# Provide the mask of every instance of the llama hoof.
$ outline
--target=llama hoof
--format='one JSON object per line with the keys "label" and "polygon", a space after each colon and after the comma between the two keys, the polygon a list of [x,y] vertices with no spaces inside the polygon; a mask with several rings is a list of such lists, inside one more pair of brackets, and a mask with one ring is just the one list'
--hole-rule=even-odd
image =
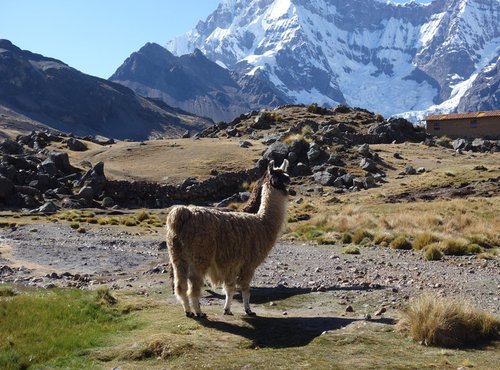
{"label": "llama hoof", "polygon": [[226,309],[224,311],[224,315],[228,315],[232,316],[233,314],[230,310]]}
{"label": "llama hoof", "polygon": [[256,316],[256,313],[250,310],[245,310],[246,314],[249,316]]}
{"label": "llama hoof", "polygon": [[193,312],[185,312],[186,317],[191,318],[193,318],[195,316]]}
{"label": "llama hoof", "polygon": [[198,319],[203,319],[207,318],[207,317],[206,313],[197,313],[196,316]]}

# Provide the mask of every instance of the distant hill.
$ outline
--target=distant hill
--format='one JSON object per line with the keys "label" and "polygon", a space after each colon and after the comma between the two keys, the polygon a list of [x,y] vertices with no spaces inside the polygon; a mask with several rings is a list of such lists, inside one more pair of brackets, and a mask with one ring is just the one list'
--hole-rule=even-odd
{"label": "distant hill", "polygon": [[172,106],[178,107],[201,116],[206,116],[218,121],[229,121],[242,113],[257,109],[274,107],[284,104],[289,101],[269,81],[264,72],[248,75],[232,72],[207,59],[200,50],[195,50],[191,53],[177,57],[158,44],[148,43],[138,51],[133,53],[117,70],[110,78],[110,81],[117,82],[132,89],[137,93],[141,95],[160,99]]}
{"label": "distant hill", "polygon": [[140,140],[160,136],[178,136],[187,130],[200,130],[211,124],[210,120],[170,107],[165,104],[160,105],[151,100],[138,95],[128,88],[118,84],[82,73],[58,60],[20,49],[7,40],[0,40],[0,113],[0,128],[3,123],[16,130],[16,122],[29,122],[26,127],[38,124],[66,132],[72,132],[79,135],[102,135],[119,139],[133,139]]}

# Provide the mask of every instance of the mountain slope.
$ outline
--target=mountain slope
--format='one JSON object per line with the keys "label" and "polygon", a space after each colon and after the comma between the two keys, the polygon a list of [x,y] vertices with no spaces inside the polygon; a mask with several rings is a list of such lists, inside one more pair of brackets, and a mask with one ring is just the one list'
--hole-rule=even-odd
{"label": "mountain slope", "polygon": [[242,76],[237,73],[233,73],[206,58],[200,50],[196,49],[191,53],[177,57],[161,46],[153,43],[148,43],[128,58],[109,79],[128,87],[142,95],[160,99],[171,105],[202,116],[207,116],[217,120],[230,120],[244,112],[252,109],[276,106],[287,102],[271,83],[257,74],[252,76]]}
{"label": "mountain slope", "polygon": [[201,129],[209,124],[209,121],[169,107],[161,107],[151,101],[137,95],[131,90],[123,86],[81,73],[58,60],[49,58],[20,49],[7,40],[0,40],[0,104],[5,112],[11,111],[29,118],[34,121],[56,129],[81,135],[98,134],[121,139],[145,139],[151,136],[177,135],[188,129]]}
{"label": "mountain slope", "polygon": [[[258,70],[265,71],[271,82],[294,102],[305,103],[316,102],[331,105],[342,102],[363,107],[389,115],[410,111],[424,111],[428,109],[447,111],[456,110],[460,101],[478,74],[497,59],[500,51],[500,2],[496,0],[436,0],[427,6],[413,2],[402,5],[370,0],[226,0],[205,21],[199,22],[195,29],[167,43],[167,48],[177,55],[188,53],[197,48],[209,58],[237,71],[251,75]],[[463,109],[467,109],[464,99]]]}

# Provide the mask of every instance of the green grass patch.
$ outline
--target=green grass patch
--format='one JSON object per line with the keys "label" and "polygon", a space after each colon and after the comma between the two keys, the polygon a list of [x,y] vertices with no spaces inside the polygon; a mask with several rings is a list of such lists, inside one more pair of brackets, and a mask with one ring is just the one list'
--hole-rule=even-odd
{"label": "green grass patch", "polygon": [[429,261],[441,260],[443,256],[443,252],[441,250],[439,246],[439,243],[435,243],[428,245],[425,249],[424,254],[424,258]]}
{"label": "green grass patch", "polygon": [[0,365],[1,369],[23,369],[31,367],[52,368],[51,362],[56,367],[69,368],[90,368],[89,359],[83,356],[86,349],[104,345],[109,334],[133,329],[135,324],[131,321],[126,321],[124,314],[103,303],[95,292],[76,290],[56,290],[40,291],[18,294],[8,298],[0,298]]}

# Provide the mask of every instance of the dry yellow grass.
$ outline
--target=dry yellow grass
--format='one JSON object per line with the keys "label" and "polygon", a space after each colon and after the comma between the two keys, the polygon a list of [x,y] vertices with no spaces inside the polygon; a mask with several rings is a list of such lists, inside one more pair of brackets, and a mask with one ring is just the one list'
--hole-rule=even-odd
{"label": "dry yellow grass", "polygon": [[427,345],[432,345],[448,347],[478,346],[482,341],[499,338],[500,320],[494,316],[478,310],[468,303],[439,297],[427,293],[411,301],[398,325],[400,330],[408,334],[415,340]]}
{"label": "dry yellow grass", "polygon": [[[91,143],[87,143],[89,150],[82,152],[69,152],[70,162],[76,166],[82,161],[88,161],[94,164],[100,161],[105,162],[105,174],[109,179],[118,180],[146,181],[170,184],[177,184],[192,176],[196,177],[201,180],[208,178],[212,169],[222,172],[240,170],[253,167],[260,157],[264,146],[259,141],[252,141],[253,146],[246,148],[241,148],[237,139],[232,140],[208,139],[199,140],[187,139],[163,139],[143,142],[121,142],[105,147]],[[51,149],[57,149],[65,145],[56,143]]]}

